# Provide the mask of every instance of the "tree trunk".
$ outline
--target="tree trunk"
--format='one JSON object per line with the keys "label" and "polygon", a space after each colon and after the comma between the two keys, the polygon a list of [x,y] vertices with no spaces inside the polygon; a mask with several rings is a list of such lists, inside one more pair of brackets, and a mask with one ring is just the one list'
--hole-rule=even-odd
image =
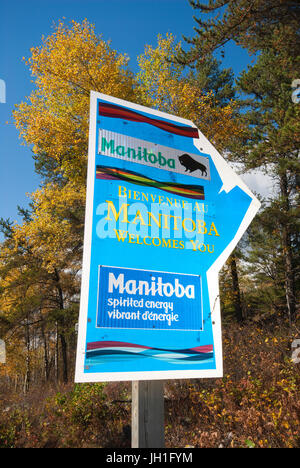
{"label": "tree trunk", "polygon": [[236,257],[234,253],[232,253],[229,259],[231,272],[233,291],[233,297],[236,320],[239,322],[242,322],[244,318],[243,314],[243,310],[240,290],[239,283],[238,273],[237,270]]}
{"label": "tree trunk", "polygon": [[58,359],[59,353],[58,336],[58,324],[56,321],[56,328],[55,345],[55,370],[56,384],[58,384],[59,380],[59,357]]}
{"label": "tree trunk", "polygon": [[284,257],[285,267],[285,291],[287,308],[288,318],[290,326],[295,319],[296,313],[295,284],[295,278],[293,264],[293,258],[291,237],[290,224],[290,204],[288,190],[288,178],[285,171],[280,177],[280,187],[282,199],[284,216],[285,219],[282,223],[282,245]]}
{"label": "tree trunk", "polygon": [[25,324],[25,335],[26,355],[26,370],[24,380],[24,381],[23,391],[25,395],[28,392],[31,380],[31,370],[30,349],[30,339],[29,328],[28,317]]}
{"label": "tree trunk", "polygon": [[[64,383],[68,383],[68,373],[67,350],[67,344],[64,333],[64,316],[62,315],[60,320],[59,323],[59,336],[61,344],[62,351],[63,373],[63,379]],[[63,311],[64,309],[64,305],[63,292],[60,283],[60,277],[58,272],[55,268],[55,274],[57,286],[59,305],[60,310]]]}
{"label": "tree trunk", "polygon": [[65,337],[63,333],[60,333],[59,338],[60,336],[61,347],[62,351],[63,367],[63,379],[64,383],[67,383],[68,381],[68,369],[67,350],[67,345]]}
{"label": "tree trunk", "polygon": [[41,322],[41,334],[43,343],[44,353],[44,371],[45,381],[47,382],[49,379],[50,372],[49,355],[48,345],[45,332],[43,317],[42,316],[41,312],[40,310]]}

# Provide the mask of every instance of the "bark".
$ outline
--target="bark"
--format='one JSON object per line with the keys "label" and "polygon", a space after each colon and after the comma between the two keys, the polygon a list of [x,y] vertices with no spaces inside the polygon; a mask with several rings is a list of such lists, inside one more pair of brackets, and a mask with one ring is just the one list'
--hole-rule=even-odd
{"label": "bark", "polygon": [[67,343],[65,337],[63,333],[60,333],[59,337],[60,337],[61,348],[62,352],[63,368],[63,379],[64,383],[67,383],[68,381],[68,369],[67,350]]}
{"label": "bark", "polygon": [[40,311],[41,321],[41,334],[43,343],[44,355],[44,369],[45,381],[47,382],[49,379],[50,372],[49,353],[48,345],[46,336],[45,332],[44,323],[41,312]]}
{"label": "bark", "polygon": [[[63,370],[63,379],[64,383],[68,383],[68,370],[67,347],[67,343],[65,338],[64,329],[64,318],[62,314],[60,322],[59,323],[59,337],[61,345],[62,354]],[[55,268],[56,289],[57,287],[58,297],[59,307],[62,312],[64,309],[64,301],[62,288],[60,282],[60,277],[58,272]]]}
{"label": "bark", "polygon": [[30,337],[29,328],[28,317],[27,320],[25,324],[25,335],[26,355],[26,370],[24,379],[24,383],[23,390],[24,394],[28,392],[31,381],[31,370],[30,349]]}
{"label": "bark", "polygon": [[290,206],[288,186],[288,178],[286,172],[283,172],[280,177],[280,188],[283,206],[283,210],[285,215],[285,219],[282,225],[282,245],[284,257],[285,269],[285,292],[287,309],[288,319],[291,326],[295,319],[296,313],[295,278],[294,270],[293,265],[293,257],[291,237],[290,222]]}
{"label": "bark", "polygon": [[230,265],[232,281],[233,291],[233,295],[235,314],[236,318],[238,322],[242,322],[244,318],[243,311],[241,296],[241,292],[240,291],[238,274],[237,270],[236,257],[233,253],[230,258]]}
{"label": "bark", "polygon": [[55,371],[56,383],[60,382],[59,381],[59,372],[58,357],[59,353],[58,338],[58,324],[56,321],[56,329],[55,346]]}

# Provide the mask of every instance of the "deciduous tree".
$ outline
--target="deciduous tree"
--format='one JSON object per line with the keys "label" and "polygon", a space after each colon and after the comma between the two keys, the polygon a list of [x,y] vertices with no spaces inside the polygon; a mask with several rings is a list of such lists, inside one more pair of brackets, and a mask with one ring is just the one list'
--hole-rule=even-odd
{"label": "deciduous tree", "polygon": [[27,61],[35,80],[36,90],[32,92],[27,100],[16,107],[14,114],[16,126],[26,144],[31,145],[37,171],[51,180],[65,178],[72,180],[79,184],[85,185],[88,137],[89,107],[90,90],[93,90],[131,100],[133,99],[133,77],[128,68],[128,58],[112,49],[110,43],[97,36],[92,25],[85,20],[81,24],[73,21],[71,27],[67,26],[62,22],[58,23],[53,34],[43,40],[42,46],[31,48],[31,56]]}
{"label": "deciduous tree", "polygon": [[[144,54],[138,57],[139,69],[137,76],[137,84],[136,93],[140,102],[147,106],[151,107],[186,118],[194,122],[207,138],[214,142],[220,150],[225,148],[229,138],[233,138],[241,132],[240,124],[235,118],[236,102],[232,99],[234,95],[232,88],[232,76],[229,70],[222,72],[218,69],[218,62],[212,59],[207,59],[206,63],[189,74],[184,73],[184,67],[174,60],[180,50],[180,43],[176,43],[175,37],[169,33],[166,37],[159,35],[157,47],[146,46]],[[215,79],[214,86],[211,90],[210,86]]]}

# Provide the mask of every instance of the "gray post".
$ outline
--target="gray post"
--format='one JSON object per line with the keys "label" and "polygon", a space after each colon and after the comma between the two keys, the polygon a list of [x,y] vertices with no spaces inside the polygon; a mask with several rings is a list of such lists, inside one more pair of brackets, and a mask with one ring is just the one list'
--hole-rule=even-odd
{"label": "gray post", "polygon": [[6,364],[6,348],[5,343],[1,338],[0,340],[0,364]]}
{"label": "gray post", "polygon": [[132,386],[132,448],[164,448],[164,381],[133,381]]}

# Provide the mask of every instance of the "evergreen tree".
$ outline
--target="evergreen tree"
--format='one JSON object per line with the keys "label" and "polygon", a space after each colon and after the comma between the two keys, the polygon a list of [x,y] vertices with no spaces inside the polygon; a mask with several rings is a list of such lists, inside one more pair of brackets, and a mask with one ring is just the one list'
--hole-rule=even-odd
{"label": "evergreen tree", "polygon": [[292,102],[292,83],[300,74],[300,30],[299,26],[300,12],[300,5],[298,1],[267,0],[210,0],[206,2],[190,0],[191,5],[201,16],[196,19],[197,25],[195,38],[186,39],[191,49],[187,52],[181,51],[177,56],[178,62],[190,66],[196,63],[205,62],[207,55],[224,46],[231,40],[252,52],[258,52],[256,64],[245,70],[237,81],[239,91],[244,94],[245,99],[240,105],[245,107],[239,118],[244,130],[229,146],[232,158],[244,164],[244,170],[258,168],[273,177],[278,190],[276,196],[270,203],[270,209],[267,215],[273,217],[278,248],[282,254],[285,274],[284,288],[286,299],[286,307],[290,323],[294,320],[296,315],[296,287],[298,275],[296,250],[299,246],[299,171],[300,123],[299,106]]}
{"label": "evergreen tree", "polygon": [[224,107],[230,103],[235,98],[234,79],[234,75],[231,68],[225,69],[221,69],[221,62],[211,55],[207,55],[203,60],[198,60],[190,70],[188,75],[191,82],[203,93],[207,94],[213,92],[215,106]]}
{"label": "evergreen tree", "polygon": [[289,320],[294,321],[296,314],[296,284],[298,272],[296,261],[296,252],[299,245],[299,194],[298,179],[300,168],[299,158],[300,138],[300,107],[294,104],[291,99],[291,85],[295,63],[299,71],[300,59],[292,61],[284,51],[265,50],[260,56],[254,66],[243,72],[238,81],[239,89],[248,97],[245,102],[247,109],[245,114],[241,116],[247,130],[239,145],[232,149],[235,155],[244,162],[246,168],[259,168],[273,177],[277,190],[276,196],[272,199],[266,216],[273,218],[274,230],[277,225],[278,247],[283,254],[285,273],[285,287],[286,301]]}
{"label": "evergreen tree", "polygon": [[[223,47],[231,40],[252,52],[280,47],[285,49],[291,57],[296,57],[300,47],[299,23],[300,17],[300,5],[298,0],[209,0],[205,3],[199,0],[188,0],[199,15],[195,20],[197,24],[195,28],[196,35],[192,38],[185,38],[191,47],[189,51],[180,53],[180,61],[187,65],[199,60],[205,60],[206,56]],[[279,42],[278,37],[284,30],[284,42]]]}
{"label": "evergreen tree", "polygon": [[221,70],[219,62],[211,56],[207,57],[204,63],[198,63],[188,73],[184,73],[184,66],[176,62],[176,57],[180,50],[181,44],[176,42],[174,36],[169,33],[165,38],[159,35],[157,47],[146,46],[145,53],[138,57],[139,71],[137,78],[136,95],[139,103],[191,120],[219,149],[226,148],[228,141],[240,133],[239,123],[235,117],[237,105],[234,99],[233,74],[231,69]]}

